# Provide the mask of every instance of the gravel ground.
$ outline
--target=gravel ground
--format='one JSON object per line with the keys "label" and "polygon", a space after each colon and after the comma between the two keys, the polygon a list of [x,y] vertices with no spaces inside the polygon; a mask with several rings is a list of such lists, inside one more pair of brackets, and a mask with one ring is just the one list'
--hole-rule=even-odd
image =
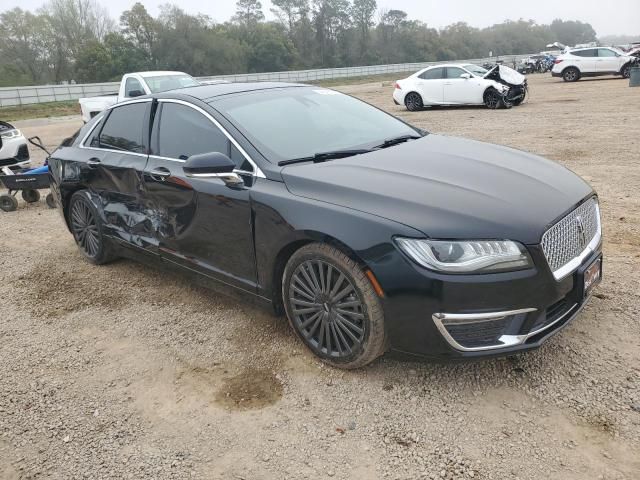
{"label": "gravel ground", "polygon": [[[429,130],[509,145],[556,159],[589,180],[600,193],[605,235],[605,279],[580,317],[540,349],[517,357],[454,365],[407,363],[386,356],[366,369],[352,372],[333,370],[317,361],[299,345],[283,319],[126,260],[95,268],[82,260],[56,212],[39,205],[21,205],[18,211],[0,217],[0,479],[45,478],[361,479],[640,479],[640,268],[640,123],[638,119],[640,92],[619,79],[599,79],[566,84],[546,76],[531,77],[531,101],[518,108],[493,112],[478,108],[440,109],[409,114],[391,103],[391,86],[378,83],[341,88]],[[27,135],[38,134],[52,146],[80,126],[77,117],[17,122]]]}

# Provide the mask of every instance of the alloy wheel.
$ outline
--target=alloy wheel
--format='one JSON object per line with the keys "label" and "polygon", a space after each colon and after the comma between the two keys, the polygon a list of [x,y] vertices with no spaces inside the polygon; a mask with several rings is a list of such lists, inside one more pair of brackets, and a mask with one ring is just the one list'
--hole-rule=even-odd
{"label": "alloy wheel", "polygon": [[496,109],[499,107],[500,103],[500,98],[499,94],[495,91],[490,91],[486,93],[485,98],[485,102],[486,106],[490,109]]}
{"label": "alloy wheel", "polygon": [[79,200],[74,202],[71,211],[71,226],[75,237],[78,244],[87,256],[94,258],[99,254],[100,248],[100,238],[97,224],[93,213],[90,208],[84,200]]}
{"label": "alloy wheel", "polygon": [[289,286],[288,297],[295,327],[312,349],[323,355],[338,359],[348,357],[361,346],[364,341],[366,332],[365,311],[363,303],[357,290],[345,274],[333,265],[320,260],[307,260],[300,264],[293,273]]}
{"label": "alloy wheel", "polygon": [[416,111],[422,109],[423,103],[421,97],[416,93],[409,93],[405,99],[405,103],[408,110],[412,111]]}

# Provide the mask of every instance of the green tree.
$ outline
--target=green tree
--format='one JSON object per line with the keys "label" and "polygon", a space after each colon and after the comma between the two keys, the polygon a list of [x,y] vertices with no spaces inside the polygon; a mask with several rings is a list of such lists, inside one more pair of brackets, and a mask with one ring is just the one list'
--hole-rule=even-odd
{"label": "green tree", "polygon": [[373,57],[369,49],[370,37],[370,29],[375,24],[373,19],[377,6],[376,0],[354,0],[351,9],[351,13],[353,20],[353,22],[358,31],[358,36],[359,58],[362,61]]}
{"label": "green tree", "polygon": [[156,45],[158,33],[158,25],[156,20],[148,13],[146,9],[141,3],[137,2],[131,9],[123,12],[120,17],[120,22],[122,35],[147,55],[150,60],[149,65],[155,65],[156,61]]}
{"label": "green tree", "polygon": [[233,20],[239,24],[249,27],[265,19],[262,10],[262,3],[258,0],[238,0],[236,3],[236,12],[233,18]]}

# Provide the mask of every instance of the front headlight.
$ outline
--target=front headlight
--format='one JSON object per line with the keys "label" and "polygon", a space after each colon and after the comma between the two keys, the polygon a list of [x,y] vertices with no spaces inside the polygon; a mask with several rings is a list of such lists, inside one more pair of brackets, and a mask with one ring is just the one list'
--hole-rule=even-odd
{"label": "front headlight", "polygon": [[7,139],[19,137],[21,134],[21,132],[17,129],[12,129],[14,130],[10,130],[7,132],[1,133],[0,136]]}
{"label": "front headlight", "polygon": [[400,238],[395,239],[399,248],[415,262],[427,268],[441,272],[456,273],[481,273],[512,270],[519,270],[531,267],[532,262],[525,248],[521,244],[507,240],[485,240],[451,241]]}

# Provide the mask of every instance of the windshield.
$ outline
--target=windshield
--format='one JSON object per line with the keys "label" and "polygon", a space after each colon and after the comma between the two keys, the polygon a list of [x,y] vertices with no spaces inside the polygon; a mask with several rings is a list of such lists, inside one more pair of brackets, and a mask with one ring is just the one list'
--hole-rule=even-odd
{"label": "windshield", "polygon": [[483,76],[488,72],[488,70],[480,66],[472,64],[466,64],[468,65],[463,65],[463,69],[464,68],[468,71],[474,74],[474,75]]}
{"label": "windshield", "polygon": [[330,90],[311,87],[293,87],[254,91],[216,99],[210,103],[234,124],[266,158],[275,163],[282,161],[308,157],[322,152],[374,147],[389,139],[405,135],[416,136],[419,132],[392,116],[350,96]]}
{"label": "windshield", "polygon": [[157,93],[180,88],[195,86],[200,85],[192,76],[185,74],[180,74],[178,75],[171,75],[155,76],[143,77],[152,93]]}

